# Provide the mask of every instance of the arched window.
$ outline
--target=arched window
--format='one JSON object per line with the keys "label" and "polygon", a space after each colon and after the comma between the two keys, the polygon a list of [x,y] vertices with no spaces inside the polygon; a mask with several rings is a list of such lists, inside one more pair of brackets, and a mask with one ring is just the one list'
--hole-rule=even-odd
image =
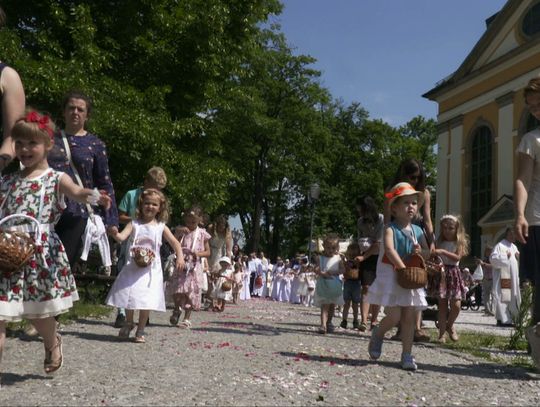
{"label": "arched window", "polygon": [[486,126],[482,126],[475,130],[472,142],[471,171],[471,223],[470,228],[471,250],[471,254],[481,257],[481,242],[481,231],[477,223],[480,218],[487,213],[492,204],[492,134],[490,129]]}
{"label": "arched window", "polygon": [[531,37],[538,35],[540,32],[540,2],[535,3],[526,13],[523,18],[522,23],[522,31],[526,36]]}

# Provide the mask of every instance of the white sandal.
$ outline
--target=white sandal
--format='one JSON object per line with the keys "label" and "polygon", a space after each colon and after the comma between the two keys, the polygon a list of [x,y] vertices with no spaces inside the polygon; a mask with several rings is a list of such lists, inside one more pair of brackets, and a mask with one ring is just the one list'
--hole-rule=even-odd
{"label": "white sandal", "polygon": [[192,325],[190,321],[189,320],[185,320],[181,322],[180,322],[178,326],[178,328],[185,329],[190,329]]}

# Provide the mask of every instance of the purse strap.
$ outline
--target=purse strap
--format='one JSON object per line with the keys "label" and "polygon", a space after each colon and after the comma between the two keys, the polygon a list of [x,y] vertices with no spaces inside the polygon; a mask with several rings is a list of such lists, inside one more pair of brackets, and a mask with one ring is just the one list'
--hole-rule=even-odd
{"label": "purse strap", "polygon": [[[73,163],[71,151],[67,137],[64,131],[65,130],[61,130],[62,139],[68,160],[77,182],[82,188],[85,188],[77,169]],[[93,208],[87,203],[85,205],[90,217],[93,218],[94,212]]]}

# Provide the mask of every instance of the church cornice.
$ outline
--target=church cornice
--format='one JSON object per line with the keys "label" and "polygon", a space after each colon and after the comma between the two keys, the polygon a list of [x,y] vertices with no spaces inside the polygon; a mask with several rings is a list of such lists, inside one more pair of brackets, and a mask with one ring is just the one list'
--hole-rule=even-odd
{"label": "church cornice", "polygon": [[497,14],[480,39],[456,71],[423,95],[424,98],[435,101],[441,95],[461,85],[471,79],[483,74],[509,59],[515,58],[519,54],[540,42],[539,40],[535,40],[528,42],[504,55],[472,72],[471,70],[478,59],[494,39],[502,27],[521,4],[522,0],[509,0]]}

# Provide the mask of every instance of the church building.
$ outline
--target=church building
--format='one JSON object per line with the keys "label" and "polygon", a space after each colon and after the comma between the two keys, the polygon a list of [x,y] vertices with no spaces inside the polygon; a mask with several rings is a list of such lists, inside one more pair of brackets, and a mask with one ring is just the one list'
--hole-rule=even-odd
{"label": "church building", "polygon": [[524,102],[523,89],[531,78],[540,74],[540,0],[508,0],[500,11],[486,20],[486,30],[472,50],[454,73],[443,79],[422,96],[438,103],[438,146],[435,220],[447,213],[460,214],[471,239],[471,255],[481,257],[486,244],[496,243],[501,237],[506,227],[513,225],[513,182],[517,172],[516,149],[523,135],[537,126],[537,122],[529,113]]}

